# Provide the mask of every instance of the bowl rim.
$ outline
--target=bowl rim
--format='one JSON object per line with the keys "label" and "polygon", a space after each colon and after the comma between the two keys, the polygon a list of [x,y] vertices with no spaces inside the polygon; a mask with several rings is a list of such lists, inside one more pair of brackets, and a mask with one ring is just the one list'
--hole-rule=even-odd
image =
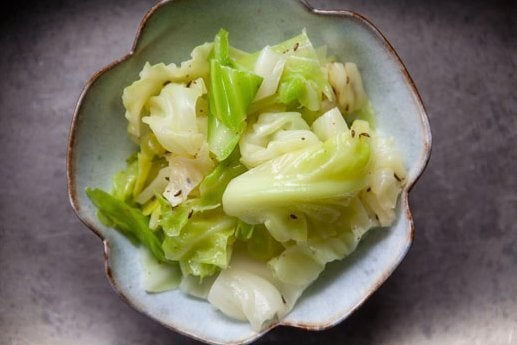
{"label": "bowl rim", "polygon": [[[305,0],[298,0],[310,14],[325,16],[333,16],[345,19],[351,19],[368,28],[384,46],[392,59],[397,64],[416,106],[423,134],[422,138],[424,149],[415,170],[413,178],[407,180],[401,193],[400,201],[403,212],[410,225],[409,237],[406,246],[393,266],[385,271],[381,278],[368,290],[355,306],[325,321],[318,323],[298,323],[282,320],[247,338],[228,342],[218,342],[222,344],[244,344],[252,342],[278,326],[286,326],[311,330],[324,330],[336,325],[348,317],[363,304],[388,278],[399,265],[411,246],[414,236],[414,226],[408,198],[409,193],[421,176],[429,162],[432,148],[432,136],[428,117],[423,102],[414,82],[401,59],[390,42],[374,24],[364,16],[354,11],[341,9],[331,9],[327,10],[315,8]],[[149,18],[160,8],[166,4],[186,0],[161,0],[146,11],[140,22],[131,47],[128,53],[95,72],[86,82],[77,100],[70,126],[67,144],[66,167],[67,186],[69,201],[76,215],[82,223],[102,240],[104,249],[103,253],[105,273],[111,286],[123,301],[139,312],[147,316],[167,328],[181,334],[203,342],[213,343],[214,341],[189,332],[152,316],[145,309],[141,308],[123,293],[115,281],[110,263],[110,242],[87,218],[83,212],[77,195],[75,175],[74,155],[78,118],[85,96],[93,84],[104,74],[123,62],[131,58],[139,46],[141,36],[146,28]]]}

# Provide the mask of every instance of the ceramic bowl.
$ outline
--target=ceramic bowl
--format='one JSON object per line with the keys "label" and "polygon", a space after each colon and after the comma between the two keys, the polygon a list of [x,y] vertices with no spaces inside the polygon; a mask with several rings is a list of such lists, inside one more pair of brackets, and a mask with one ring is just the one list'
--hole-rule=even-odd
{"label": "ceramic bowl", "polygon": [[[405,256],[413,237],[413,225],[408,202],[408,192],[424,169],[430,154],[431,136],[427,118],[416,88],[397,54],[381,33],[364,17],[349,11],[326,11],[314,9],[297,0],[217,0],[178,0],[160,2],[145,15],[130,53],[97,73],[87,83],[76,107],[69,139],[67,170],[69,194],[72,205],[80,219],[102,239],[104,244],[106,273],[114,289],[133,307],[171,329],[205,342],[225,344],[251,342],[278,325],[298,327],[313,330],[325,329],[342,321],[364,302],[388,277]],[[315,46],[327,45],[330,54],[335,55],[339,61],[351,61],[357,64],[362,72],[366,90],[376,112],[378,131],[394,137],[408,170],[407,181],[399,202],[397,221],[391,228],[371,231],[351,256],[341,261],[330,264],[321,276],[304,294],[290,314],[270,328],[257,333],[246,323],[233,321],[214,309],[208,302],[192,298],[177,290],[159,294],[147,294],[142,286],[140,267],[134,246],[119,233],[102,225],[96,217],[96,210],[85,194],[86,186],[110,189],[113,174],[124,166],[126,157],[136,149],[127,135],[121,96],[123,88],[136,79],[145,62],[180,62],[187,59],[192,48],[206,41],[211,41],[221,26],[230,31],[232,45],[248,51],[255,51],[266,45],[282,41],[295,35],[305,27]]]}

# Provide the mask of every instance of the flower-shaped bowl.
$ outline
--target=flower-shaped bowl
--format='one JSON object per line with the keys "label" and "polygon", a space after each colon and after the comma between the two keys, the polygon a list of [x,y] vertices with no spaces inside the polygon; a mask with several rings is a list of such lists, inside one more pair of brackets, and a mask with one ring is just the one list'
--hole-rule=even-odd
{"label": "flower-shaped bowl", "polygon": [[[424,169],[430,155],[431,135],[426,114],[415,86],[397,54],[382,34],[364,17],[349,11],[328,11],[313,9],[305,3],[295,0],[217,0],[177,0],[160,2],[146,14],[137,33],[134,45],[129,54],[101,70],[88,81],[79,99],[74,115],[69,138],[67,169],[69,194],[72,205],[80,219],[101,238],[104,244],[106,273],[114,289],[133,307],[171,329],[205,342],[227,344],[251,342],[272,328],[281,325],[316,330],[328,328],[342,321],[364,302],[391,274],[408,251],[413,237],[413,226],[408,200],[408,193]],[[147,294],[142,286],[140,265],[133,245],[119,233],[102,225],[96,217],[96,210],[85,194],[85,187],[99,187],[109,191],[113,174],[124,166],[126,157],[136,148],[127,135],[121,96],[123,88],[136,79],[145,62],[180,62],[186,60],[193,47],[211,40],[221,26],[230,32],[232,45],[248,51],[256,51],[266,45],[282,41],[295,35],[305,27],[315,46],[326,45],[330,54],[335,55],[338,61],[351,61],[356,63],[361,71],[367,93],[376,112],[376,125],[379,132],[393,137],[408,169],[407,180],[399,202],[396,221],[391,228],[371,231],[362,241],[356,251],[346,259],[330,264],[318,279],[303,295],[290,314],[269,328],[259,332],[253,331],[247,323],[233,321],[214,309],[208,302],[189,297],[178,290],[157,294]]]}

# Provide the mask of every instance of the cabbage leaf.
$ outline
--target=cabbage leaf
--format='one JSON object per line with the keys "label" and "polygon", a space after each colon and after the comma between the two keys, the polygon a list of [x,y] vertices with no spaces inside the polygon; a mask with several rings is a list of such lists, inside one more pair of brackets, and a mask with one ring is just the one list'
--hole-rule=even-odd
{"label": "cabbage leaf", "polygon": [[113,180],[113,186],[112,195],[116,198],[123,201],[129,200],[131,198],[134,186],[137,179],[138,171],[137,159],[132,158],[128,163],[126,168],[120,171],[114,175]]}
{"label": "cabbage leaf", "polygon": [[159,96],[153,97],[150,101],[150,116],[145,117],[141,120],[150,126],[160,144],[168,151],[178,155],[195,155],[199,150],[205,140],[205,136],[200,130],[197,119],[196,108],[196,104],[199,97],[207,91],[204,85],[203,79],[199,78],[188,87],[184,84],[172,83],[165,86],[161,91]]}
{"label": "cabbage leaf", "polygon": [[369,187],[361,193],[360,198],[366,208],[375,218],[380,226],[388,226],[392,224],[396,218],[395,209],[397,204],[397,200],[403,187],[406,175],[400,153],[395,149],[393,138],[386,138],[376,135],[372,135],[372,151],[373,157],[371,171],[368,175],[367,183]]}
{"label": "cabbage leaf", "polygon": [[250,224],[264,223],[274,238],[282,243],[291,240],[302,241],[307,239],[308,233],[307,227],[310,222],[306,217],[319,219],[327,217],[331,221],[339,216],[338,208],[346,203],[366,186],[366,174],[370,158],[370,149],[369,138],[366,132],[361,132],[359,127],[365,127],[368,123],[355,123],[349,132],[341,133],[320,144],[285,154],[262,164],[248,171],[232,180],[223,195],[223,206],[226,213]]}
{"label": "cabbage leaf", "polygon": [[279,314],[283,314],[287,306],[279,288],[276,285],[276,281],[269,270],[264,263],[254,261],[242,255],[234,255],[230,266],[225,270],[220,273],[210,289],[208,296],[209,302],[228,316],[243,321],[248,320],[255,331],[259,331],[270,322],[274,320]]}
{"label": "cabbage leaf", "polygon": [[139,138],[142,131],[141,118],[147,111],[147,103],[152,96],[158,95],[166,82],[183,82],[198,78],[208,78],[209,66],[208,58],[212,50],[213,43],[206,43],[195,48],[191,54],[191,59],[183,62],[179,67],[174,64],[166,65],[162,63],[152,65],[147,62],[139,75],[140,79],[134,82],[129,86],[124,89],[122,97],[123,103],[126,110],[125,116],[128,121],[128,133],[134,137]]}
{"label": "cabbage leaf", "polygon": [[99,189],[86,188],[86,193],[92,202],[98,209],[104,220],[108,220],[111,227],[115,228],[128,237],[137,241],[149,249],[156,259],[163,263],[166,259],[164,253],[161,247],[161,242],[158,236],[148,227],[148,217],[144,216],[141,210],[130,206],[124,202]]}
{"label": "cabbage leaf", "polygon": [[278,53],[286,55],[286,59],[278,89],[278,102],[290,105],[300,105],[310,110],[315,111],[320,109],[322,96],[324,93],[328,98],[332,98],[329,84],[327,78],[327,74],[326,69],[321,67],[320,58],[317,53],[304,30],[301,34],[277,45],[272,48]]}
{"label": "cabbage leaf", "polygon": [[241,138],[240,143],[241,161],[249,168],[255,167],[265,162],[287,153],[305,148],[315,144],[320,144],[319,140],[302,118],[300,114],[295,112],[285,112],[281,113],[265,113],[261,114],[253,125],[249,126],[247,131]]}
{"label": "cabbage leaf", "polygon": [[348,131],[348,127],[342,115],[337,107],[335,107],[330,110],[326,112],[314,121],[311,126],[312,130],[321,141],[325,141],[339,134]]}
{"label": "cabbage leaf", "polygon": [[219,163],[215,169],[208,175],[204,178],[199,187],[200,196],[197,206],[204,208],[212,208],[220,206],[221,204],[223,194],[229,182],[234,178],[242,174],[247,170],[239,161],[238,151],[235,151],[232,155],[225,160]]}
{"label": "cabbage leaf", "polygon": [[363,83],[360,73],[356,64],[352,63],[347,63],[343,64],[338,62],[334,62],[327,65],[328,75],[329,82],[335,92],[337,103],[344,114],[349,114],[362,108],[366,105],[367,97],[363,87]]}
{"label": "cabbage leaf", "polygon": [[246,124],[247,111],[259,88],[262,78],[248,71],[237,69],[233,67],[233,61],[230,56],[230,47],[228,39],[228,33],[221,29],[216,36],[214,43],[214,52],[213,57],[210,62],[210,90],[209,95],[210,113],[208,121],[208,140],[210,149],[220,161],[229,156],[237,144]]}
{"label": "cabbage leaf", "polygon": [[170,202],[172,206],[176,206],[185,201],[193,190],[202,182],[206,175],[210,173],[214,167],[214,163],[209,156],[208,146],[205,141],[195,157],[173,155],[169,155],[169,174],[167,177],[168,183],[163,192],[164,197]]}
{"label": "cabbage leaf", "polygon": [[234,234],[237,221],[235,218],[227,216],[220,208],[202,212],[194,213],[177,236],[165,236],[163,243],[163,248],[165,256],[168,260],[179,261],[180,267],[183,275],[193,275],[201,277],[201,278],[212,275],[219,270],[227,267],[231,254],[231,245],[234,240]]}
{"label": "cabbage leaf", "polygon": [[254,73],[263,78],[263,80],[255,97],[254,102],[270,96],[276,93],[283,71],[286,59],[282,55],[277,53],[267,45],[260,53],[254,67]]}

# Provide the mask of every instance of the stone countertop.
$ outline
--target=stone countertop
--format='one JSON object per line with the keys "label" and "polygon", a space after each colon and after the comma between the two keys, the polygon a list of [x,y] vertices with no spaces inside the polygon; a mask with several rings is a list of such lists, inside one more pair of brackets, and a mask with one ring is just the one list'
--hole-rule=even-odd
{"label": "stone countertop", "polygon": [[[517,341],[517,44],[516,4],[509,1],[384,1],[310,1],[319,8],[345,8],[360,12],[374,22],[395,47],[416,83],[429,115],[433,136],[433,152],[428,168],[410,195],[416,231],[415,241],[405,260],[381,288],[358,310],[340,325],[326,331],[312,332],[278,327],[257,343],[414,345],[427,344],[451,344],[516,345]],[[74,107],[85,82],[96,71],[129,51],[139,22],[153,1],[94,0],[90,1],[53,0],[49,1],[4,1],[1,6],[0,117],[0,344],[19,345],[91,344],[102,345],[125,345],[192,344],[196,342],[166,329],[127,306],[111,289],[104,273],[101,242],[75,216],[69,204],[66,189],[65,162],[67,136]]]}

